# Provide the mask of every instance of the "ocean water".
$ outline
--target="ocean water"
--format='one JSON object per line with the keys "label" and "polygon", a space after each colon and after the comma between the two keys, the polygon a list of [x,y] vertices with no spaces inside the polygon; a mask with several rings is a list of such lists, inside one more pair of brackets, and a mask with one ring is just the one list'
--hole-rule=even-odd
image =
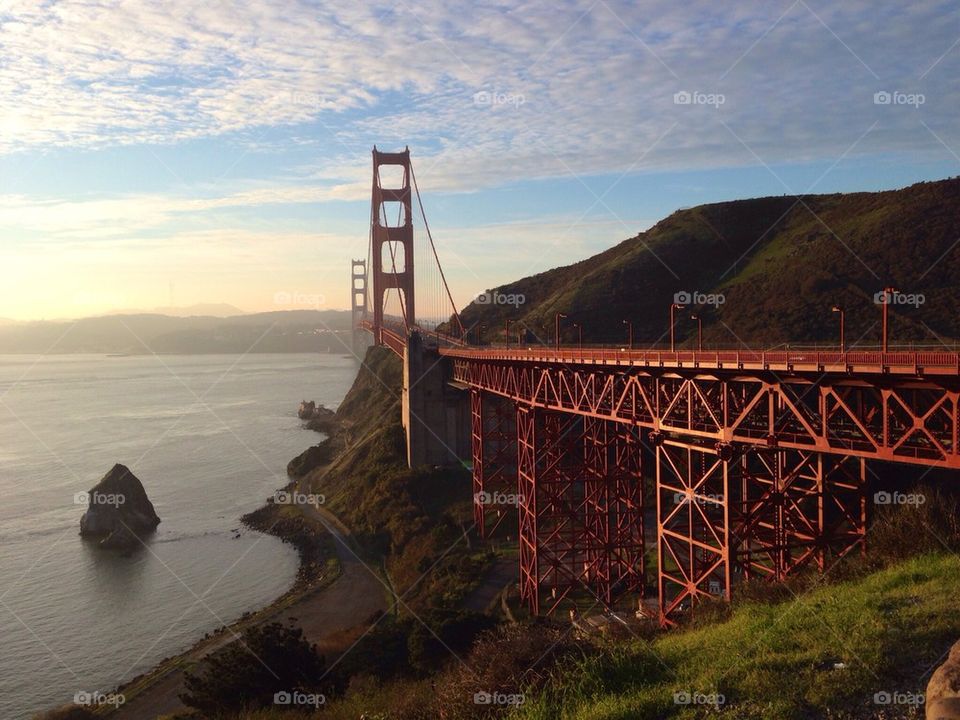
{"label": "ocean water", "polygon": [[[107,690],[195,643],[203,634],[271,601],[293,583],[298,565],[295,551],[272,537],[240,528],[239,516],[256,508],[286,481],[285,464],[321,437],[302,428],[295,412],[301,399],[313,399],[336,408],[357,372],[354,360],[335,355],[286,355],[122,357],[86,356],[0,356],[0,718],[28,718],[34,711],[72,700],[77,691]],[[163,523],[143,548],[125,556],[102,550],[77,535],[84,507],[75,503],[74,494],[90,489],[117,461],[127,465],[141,480]]]}

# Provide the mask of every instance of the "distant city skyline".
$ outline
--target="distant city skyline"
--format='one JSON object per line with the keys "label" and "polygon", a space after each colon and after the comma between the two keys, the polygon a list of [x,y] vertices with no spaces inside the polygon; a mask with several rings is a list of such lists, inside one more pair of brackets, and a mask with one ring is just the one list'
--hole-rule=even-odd
{"label": "distant city skyline", "polygon": [[367,255],[371,148],[410,148],[434,236],[458,306],[490,287],[587,257],[637,233],[681,207],[755,196],[890,189],[960,174],[960,12],[955,3],[931,0],[912,3],[808,0],[755,4],[643,2],[357,4],[339,9],[305,2],[254,4],[90,0],[43,3],[13,0],[0,9],[0,134],[0,318],[76,318],[122,309],[226,303],[246,311],[349,307],[349,259]]}

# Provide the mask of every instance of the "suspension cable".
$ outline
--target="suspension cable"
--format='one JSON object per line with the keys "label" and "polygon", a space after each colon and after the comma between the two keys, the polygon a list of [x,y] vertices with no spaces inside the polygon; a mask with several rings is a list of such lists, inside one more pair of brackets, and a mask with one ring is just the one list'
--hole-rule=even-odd
{"label": "suspension cable", "polygon": [[422,217],[424,221],[426,231],[430,244],[441,278],[444,287],[460,332],[461,337],[465,334],[462,322],[453,299],[443,270],[436,249],[425,213],[422,201],[417,184],[412,162],[410,164],[410,171]]}

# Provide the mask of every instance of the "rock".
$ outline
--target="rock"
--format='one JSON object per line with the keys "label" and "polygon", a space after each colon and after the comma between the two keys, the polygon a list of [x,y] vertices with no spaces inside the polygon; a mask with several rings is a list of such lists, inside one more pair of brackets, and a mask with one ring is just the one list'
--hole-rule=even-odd
{"label": "rock", "polygon": [[301,402],[298,412],[299,419],[306,420],[312,418],[316,409],[316,404],[312,401],[304,401]]}
{"label": "rock", "polygon": [[88,508],[80,520],[80,532],[82,536],[103,538],[100,543],[103,547],[126,548],[139,544],[139,535],[153,531],[161,521],[147,495],[140,480],[125,466],[117,464],[88,493]]}
{"label": "rock", "polygon": [[953,645],[946,661],[933,674],[927,686],[925,695],[926,715],[926,720],[960,720],[960,640]]}
{"label": "rock", "polygon": [[320,421],[332,421],[336,412],[312,401],[302,401],[298,410],[298,417],[303,420]]}
{"label": "rock", "polygon": [[288,464],[287,471],[289,476],[295,478],[299,478],[303,477],[318,467],[330,461],[332,456],[332,451],[327,443],[321,443],[308,449],[292,460]]}

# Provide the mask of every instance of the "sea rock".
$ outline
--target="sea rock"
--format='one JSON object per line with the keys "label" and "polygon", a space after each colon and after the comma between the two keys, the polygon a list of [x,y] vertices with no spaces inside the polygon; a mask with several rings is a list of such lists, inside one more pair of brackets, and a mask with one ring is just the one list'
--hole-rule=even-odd
{"label": "sea rock", "polygon": [[100,543],[102,547],[125,548],[138,544],[140,535],[154,531],[160,520],[140,480],[125,466],[117,464],[88,492],[88,508],[80,520],[80,532],[82,536],[102,538]]}
{"label": "sea rock", "polygon": [[934,672],[927,686],[925,697],[926,713],[926,720],[960,720],[960,640],[953,645],[945,663]]}
{"label": "sea rock", "polygon": [[331,420],[335,415],[335,411],[313,401],[307,401],[303,400],[299,406],[298,413],[299,418],[303,420]]}

